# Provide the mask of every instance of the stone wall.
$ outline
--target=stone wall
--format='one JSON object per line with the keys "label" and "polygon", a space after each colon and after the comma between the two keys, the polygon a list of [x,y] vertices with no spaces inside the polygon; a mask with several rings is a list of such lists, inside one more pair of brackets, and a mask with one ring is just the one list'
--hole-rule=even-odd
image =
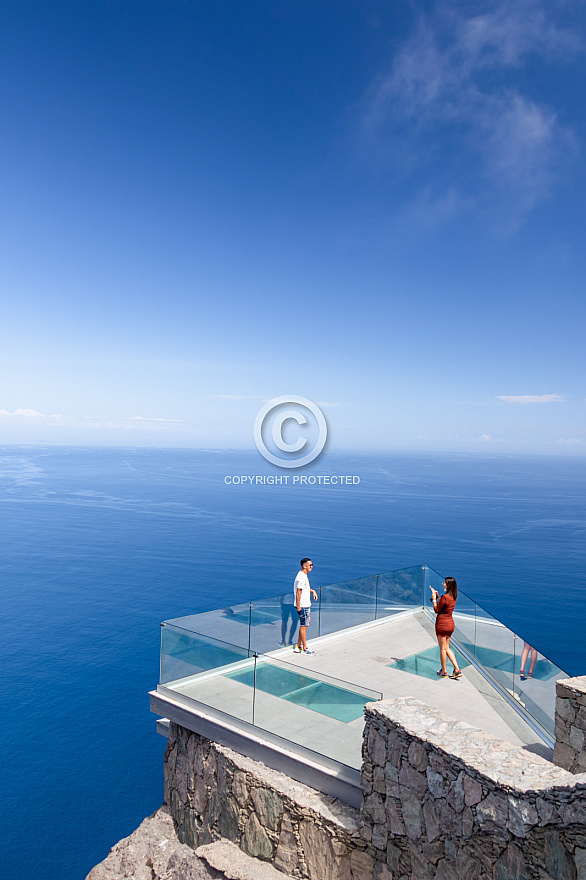
{"label": "stone wall", "polygon": [[586,675],[576,678],[561,680],[556,683],[555,735],[556,739],[553,759],[555,764],[573,773],[586,773]]}
{"label": "stone wall", "polygon": [[199,735],[172,723],[165,758],[165,800],[175,821],[179,840],[193,848],[223,837],[236,843],[249,855],[268,861],[286,875],[313,880],[371,880],[374,862],[359,834],[359,815],[358,811],[235,752],[210,741]]}
{"label": "stone wall", "polygon": [[586,880],[586,774],[576,777],[523,748],[519,748],[446,716],[414,699],[403,698],[366,705],[363,775],[364,800],[361,812],[361,836],[369,844],[366,852],[375,860],[375,876],[381,880],[567,880]]}
{"label": "stone wall", "polygon": [[165,759],[165,798],[175,822],[179,840],[194,849],[222,837],[236,843],[245,853],[270,863],[286,875],[313,880],[453,880],[586,880],[586,775],[584,762],[586,731],[586,677],[558,682],[556,763],[565,762],[569,770],[549,762],[525,748],[515,747],[408,697],[367,704],[364,739],[362,781],[364,797],[360,812],[235,752],[172,723]]}

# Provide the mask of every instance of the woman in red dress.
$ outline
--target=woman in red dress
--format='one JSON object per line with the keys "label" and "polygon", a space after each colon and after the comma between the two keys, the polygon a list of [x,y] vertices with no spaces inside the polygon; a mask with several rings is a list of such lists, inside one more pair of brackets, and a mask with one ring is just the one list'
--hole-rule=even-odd
{"label": "woman in red dress", "polygon": [[450,639],[455,627],[452,615],[457,599],[457,583],[453,577],[446,577],[443,582],[444,594],[440,599],[437,591],[431,587],[433,608],[436,615],[435,631],[440,649],[440,656],[441,668],[437,674],[443,677],[448,677],[445,659],[449,658],[454,668],[453,674],[449,678],[457,680],[462,677],[462,673],[458,666],[458,662],[450,646]]}

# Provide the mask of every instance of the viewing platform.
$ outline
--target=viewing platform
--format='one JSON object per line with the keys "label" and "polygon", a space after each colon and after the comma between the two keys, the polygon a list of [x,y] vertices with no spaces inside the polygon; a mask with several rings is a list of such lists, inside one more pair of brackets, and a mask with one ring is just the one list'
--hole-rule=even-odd
{"label": "viewing platform", "polygon": [[[434,631],[434,615],[429,605],[430,586],[441,592],[443,578],[426,564],[318,588],[318,601],[312,605],[308,644],[316,655],[295,654],[291,645],[280,647],[279,642],[296,642],[298,629],[292,589],[280,596],[168,621],[162,624],[160,683],[151,696],[151,710],[164,718],[158,729],[165,734],[169,720],[355,807],[362,801],[361,772],[365,704],[396,697],[414,697],[430,708],[551,761],[554,739],[555,684],[568,675],[539,653],[531,678],[521,678],[521,656],[525,641],[460,591],[454,617],[456,627],[452,640],[464,676],[459,681],[438,677],[439,651]],[[524,669],[529,670],[531,651]]]}

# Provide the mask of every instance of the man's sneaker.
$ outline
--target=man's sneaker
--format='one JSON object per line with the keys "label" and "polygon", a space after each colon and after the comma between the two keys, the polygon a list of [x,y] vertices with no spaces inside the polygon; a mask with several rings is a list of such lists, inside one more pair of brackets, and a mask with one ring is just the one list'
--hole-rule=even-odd
{"label": "man's sneaker", "polygon": [[278,643],[279,647],[286,647],[287,645],[288,644],[284,641],[281,641]]}
{"label": "man's sneaker", "polygon": [[302,650],[299,645],[295,645],[293,649],[294,653],[301,653]]}
{"label": "man's sneaker", "polygon": [[302,653],[309,655],[315,655],[316,653],[316,652],[307,648],[303,650]]}

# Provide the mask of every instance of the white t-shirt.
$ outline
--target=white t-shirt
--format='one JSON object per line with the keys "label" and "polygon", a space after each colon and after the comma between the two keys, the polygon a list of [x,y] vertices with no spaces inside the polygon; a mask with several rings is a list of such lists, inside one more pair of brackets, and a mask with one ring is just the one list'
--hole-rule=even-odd
{"label": "white t-shirt", "polygon": [[304,571],[299,571],[295,579],[294,586],[294,604],[297,605],[297,590],[301,588],[300,608],[307,608],[311,607],[310,583],[308,578]]}

